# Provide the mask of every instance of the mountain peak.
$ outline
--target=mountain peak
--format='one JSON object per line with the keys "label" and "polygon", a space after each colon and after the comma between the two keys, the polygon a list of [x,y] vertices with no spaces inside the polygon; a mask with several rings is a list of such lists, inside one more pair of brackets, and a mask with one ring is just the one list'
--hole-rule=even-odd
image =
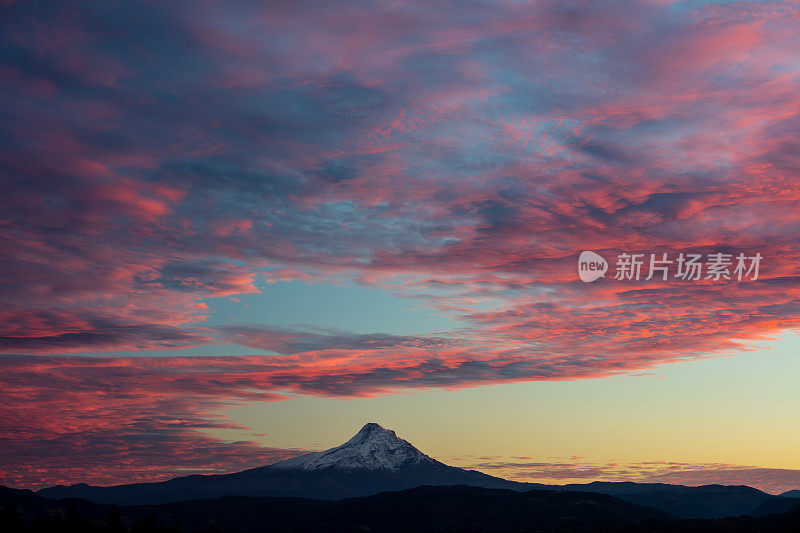
{"label": "mountain peak", "polygon": [[377,431],[381,431],[388,432],[394,434],[394,431],[385,429],[379,424],[375,422],[368,422],[363,426],[359,432],[370,431],[368,432]]}
{"label": "mountain peak", "polygon": [[421,452],[408,442],[398,437],[394,431],[386,429],[373,421],[364,425],[355,435],[342,445],[320,452],[314,452],[276,463],[273,467],[282,468],[299,468],[305,470],[316,470],[324,468],[382,470],[396,471],[404,466],[422,463],[437,463],[433,459]]}
{"label": "mountain peak", "polygon": [[373,422],[369,422],[362,427],[353,437],[344,444],[346,446],[364,442],[371,439],[385,439],[389,438],[397,440],[398,438],[393,430],[387,430],[377,423]]}

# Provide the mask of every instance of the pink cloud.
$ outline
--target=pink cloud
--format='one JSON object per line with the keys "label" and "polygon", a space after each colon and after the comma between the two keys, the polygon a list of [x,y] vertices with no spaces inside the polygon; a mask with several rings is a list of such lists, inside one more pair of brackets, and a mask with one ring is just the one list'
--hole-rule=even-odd
{"label": "pink cloud", "polygon": [[561,484],[570,483],[584,483],[594,481],[653,483],[664,483],[694,486],[714,484],[729,485],[745,485],[757,488],[769,493],[776,494],[795,489],[800,485],[800,470],[795,469],[773,468],[713,463],[650,462],[620,463],[611,462],[603,463],[582,461],[562,462],[548,462],[516,461],[512,459],[493,458],[489,461],[469,464],[468,468],[474,468],[490,474],[520,481]]}
{"label": "pink cloud", "polygon": [[[15,4],[3,19],[1,76],[5,83],[0,160],[0,352],[53,355],[174,349],[230,343],[282,354],[258,358],[102,359],[31,357],[41,381],[3,394],[45,395],[62,389],[62,378],[80,385],[76,412],[59,406],[63,426],[88,431],[83,415],[112,435],[126,415],[150,422],[163,409],[201,419],[240,398],[278,400],[285,391],[346,397],[385,394],[412,388],[453,388],[518,381],[600,377],[650,368],[654,365],[750,348],[752,342],[800,327],[798,145],[797,7],[773,1],[676,7],[665,2],[472,4],[455,15],[443,5],[418,2],[339,6],[333,13],[325,3],[242,5],[235,11],[204,3],[187,12],[165,4],[109,7],[89,2],[74,8]],[[358,283],[414,299],[463,325],[455,331],[416,335],[285,329],[268,325],[206,326],[213,309],[203,299],[258,293],[259,282]],[[765,257],[761,277],[754,282],[578,282],[574,268],[582,249],[602,253],[759,252]],[[108,411],[96,410],[105,391],[98,382],[142,398],[141,411],[126,413],[122,400]],[[35,433],[44,416],[7,402],[19,414],[10,430]],[[11,377],[33,372],[17,359],[2,360]],[[157,425],[159,434],[170,435],[172,425]]]}

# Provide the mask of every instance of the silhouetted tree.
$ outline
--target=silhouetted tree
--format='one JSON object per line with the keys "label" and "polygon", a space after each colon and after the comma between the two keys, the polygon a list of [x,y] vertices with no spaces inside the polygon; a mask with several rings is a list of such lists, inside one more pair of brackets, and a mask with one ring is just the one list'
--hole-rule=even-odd
{"label": "silhouetted tree", "polygon": [[17,533],[25,530],[25,524],[17,507],[10,502],[5,505],[0,513],[0,530],[10,533]]}
{"label": "silhouetted tree", "polygon": [[105,526],[104,530],[108,533],[125,533],[125,528],[120,515],[119,510],[116,504],[111,507],[105,521]]}
{"label": "silhouetted tree", "polygon": [[30,526],[30,530],[35,533],[43,533],[53,531],[53,527],[46,515],[41,513],[37,513],[32,522]]}
{"label": "silhouetted tree", "polygon": [[153,512],[151,512],[146,516],[137,521],[133,526],[131,530],[132,533],[155,533],[160,530],[159,525]]}

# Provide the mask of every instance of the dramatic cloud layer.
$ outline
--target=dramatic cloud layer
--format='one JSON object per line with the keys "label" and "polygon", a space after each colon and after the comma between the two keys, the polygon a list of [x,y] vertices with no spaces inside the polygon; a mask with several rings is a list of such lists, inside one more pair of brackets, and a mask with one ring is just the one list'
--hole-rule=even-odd
{"label": "dramatic cloud layer", "polygon": [[[800,325],[800,188],[798,181],[800,9],[791,2],[342,2],[292,2],[7,3],[0,8],[0,100],[0,352],[23,356],[2,358],[5,433],[30,443],[47,409],[59,413],[61,425],[78,436],[85,416],[96,432],[82,446],[87,450],[107,439],[188,438],[195,446],[216,445],[159,418],[163,414],[203,427],[225,406],[242,399],[274,399],[287,392],[363,397],[407,388],[456,387],[525,380],[599,377],[737,348]],[[459,320],[463,328],[431,335],[359,334],[318,329],[286,330],[267,324],[208,326],[206,298],[258,292],[257,280],[359,283],[411,297]],[[611,260],[620,252],[763,255],[758,280],[613,280],[584,284],[575,275],[580,251],[593,250]],[[230,342],[280,355],[205,359],[67,358],[63,355],[186,348]],[[102,409],[112,389],[147,400],[132,408],[120,397]],[[75,405],[61,393],[69,380],[80,380]],[[120,420],[142,421],[121,437]],[[28,452],[7,452],[14,465]]]}
{"label": "dramatic cloud layer", "polygon": [[[247,369],[245,361],[234,359],[204,360],[135,358],[119,359],[76,357],[13,357],[3,359],[0,377],[4,400],[0,408],[0,457],[3,465],[0,484],[38,487],[56,483],[85,482],[107,484],[164,479],[177,474],[227,472],[258,466],[297,455],[304,451],[266,448],[253,442],[222,442],[202,432],[211,429],[242,429],[219,414],[235,400],[270,401],[281,397],[258,390],[258,372]],[[230,372],[227,378],[219,377],[223,372]]]}

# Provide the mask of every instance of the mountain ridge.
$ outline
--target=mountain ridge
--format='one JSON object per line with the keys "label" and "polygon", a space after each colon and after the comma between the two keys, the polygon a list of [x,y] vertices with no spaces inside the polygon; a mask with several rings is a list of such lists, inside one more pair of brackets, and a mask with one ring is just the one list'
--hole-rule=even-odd
{"label": "mountain ridge", "polygon": [[370,421],[345,443],[319,452],[312,452],[272,464],[228,474],[193,475],[174,478],[166,481],[101,487],[84,484],[48,487],[37,492],[48,498],[81,498],[100,503],[116,503],[122,505],[153,505],[174,502],[230,496],[267,497],[289,497],[331,500],[368,496],[382,492],[404,490],[425,485],[436,486],[463,485],[493,489],[508,489],[518,491],[537,489],[564,492],[590,492],[613,496],[638,505],[653,507],[682,518],[718,518],[752,513],[767,501],[775,497],[751,487],[715,485],[694,487],[656,483],[612,482],[594,482],[586,484],[550,485],[512,481],[471,470],[450,466],[428,456],[390,430]]}
{"label": "mountain ridge", "polygon": [[[656,509],[642,507],[610,496],[594,493],[532,490],[518,491],[457,485],[445,487],[423,486],[362,497],[331,501],[296,498],[257,498],[237,496],[168,503],[152,506],[119,506],[116,511],[124,524],[131,525],[130,531],[142,531],[135,525],[148,517],[165,525],[163,531],[173,531],[166,525],[179,524],[182,531],[201,532],[216,530],[227,533],[249,533],[259,531],[270,531],[275,533],[326,532],[352,533],[368,531],[380,531],[388,533],[425,533],[431,531],[496,532],[550,531],[568,525],[600,525],[633,524],[655,520],[668,521],[674,518]],[[51,500],[30,492],[0,487],[0,507],[14,505],[25,520],[32,521],[45,514],[68,513],[86,518],[96,523],[106,521],[112,509],[111,504],[99,504],[83,500]],[[60,524],[51,522],[51,530]],[[0,531],[3,525],[0,512]],[[37,531],[43,531],[41,522]]]}
{"label": "mountain ridge", "polygon": [[[460,485],[445,487],[424,486],[363,497],[331,501],[296,498],[257,498],[236,496],[169,503],[153,506],[115,506],[74,499],[58,500],[48,499],[30,491],[0,487],[0,531],[11,533],[64,533],[64,516],[69,516],[66,523],[81,526],[66,531],[158,532],[165,533],[180,531],[198,533],[216,530],[222,533],[252,533],[265,530],[275,533],[310,533],[320,531],[332,533],[363,533],[368,530],[389,533],[427,533],[431,531],[528,533],[532,531],[560,533],[659,533],[716,532],[739,533],[782,533],[796,530],[800,524],[800,504],[794,498],[795,505],[786,511],[757,517],[747,516],[707,520],[682,520],[656,509],[641,506],[605,494],[577,491],[564,491],[487,489]],[[117,528],[109,527],[109,520],[117,515]]]}

